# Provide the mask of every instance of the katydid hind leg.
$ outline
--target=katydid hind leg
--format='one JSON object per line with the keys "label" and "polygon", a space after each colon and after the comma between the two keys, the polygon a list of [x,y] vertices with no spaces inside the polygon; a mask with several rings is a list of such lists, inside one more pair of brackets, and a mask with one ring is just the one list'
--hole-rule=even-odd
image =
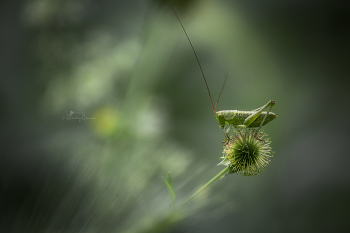
{"label": "katydid hind leg", "polygon": [[[257,137],[257,135],[266,119],[267,119],[267,117],[274,106],[275,105],[275,101],[272,100],[271,99],[265,108],[269,107],[268,106],[270,107],[267,112],[264,118],[259,127],[256,131],[254,135],[254,137],[258,138]],[[260,140],[262,140],[261,138]]]}
{"label": "katydid hind leg", "polygon": [[248,126],[255,121],[257,117],[261,114],[263,110],[269,107],[270,107],[262,122],[259,127],[259,131],[265,121],[268,114],[271,110],[275,104],[275,102],[271,100],[268,103],[261,107],[255,110],[252,110],[255,112],[248,117],[247,117],[243,123],[246,127],[250,127]]}

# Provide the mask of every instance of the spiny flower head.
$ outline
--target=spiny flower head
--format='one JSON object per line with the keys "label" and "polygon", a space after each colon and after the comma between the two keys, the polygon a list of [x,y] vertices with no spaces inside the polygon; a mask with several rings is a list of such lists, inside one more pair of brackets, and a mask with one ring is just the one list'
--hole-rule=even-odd
{"label": "spiny flower head", "polygon": [[267,135],[261,132],[255,138],[255,131],[251,129],[247,129],[240,131],[234,131],[231,137],[227,140],[223,149],[223,154],[222,161],[220,164],[224,165],[229,166],[229,173],[234,173],[241,174],[245,176],[253,176],[261,173],[266,168],[269,163],[273,153],[271,148],[269,139],[264,139]]}

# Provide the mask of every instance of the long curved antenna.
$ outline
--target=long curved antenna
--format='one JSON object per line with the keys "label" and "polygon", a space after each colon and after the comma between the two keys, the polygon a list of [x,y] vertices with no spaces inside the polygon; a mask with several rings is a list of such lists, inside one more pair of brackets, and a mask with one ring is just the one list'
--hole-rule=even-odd
{"label": "long curved antenna", "polygon": [[[216,112],[216,106],[214,109],[214,106],[211,95],[206,79],[200,63],[197,55],[192,44],[188,35],[185,29],[176,13],[171,5],[170,6],[171,8],[178,20],[184,31],[189,42],[191,46],[195,56],[200,68],[201,72],[203,76],[204,81],[208,92],[212,107],[212,108],[215,114]],[[221,91],[220,94],[221,96]]]}
{"label": "long curved antenna", "polygon": [[218,103],[221,95],[224,89],[227,79],[228,76],[227,73],[226,73],[224,82],[222,88],[218,97],[216,103],[214,111],[216,112],[217,106]]}

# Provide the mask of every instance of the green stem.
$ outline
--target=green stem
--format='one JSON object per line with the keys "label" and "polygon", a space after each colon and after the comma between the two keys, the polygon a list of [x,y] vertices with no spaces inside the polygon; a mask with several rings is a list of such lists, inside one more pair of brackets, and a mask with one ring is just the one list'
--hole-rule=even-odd
{"label": "green stem", "polygon": [[211,185],[217,180],[221,177],[228,171],[229,167],[228,165],[225,169],[224,169],[218,174],[203,186],[198,190],[184,202],[181,206],[181,207],[183,206],[190,201],[195,197],[206,189]]}

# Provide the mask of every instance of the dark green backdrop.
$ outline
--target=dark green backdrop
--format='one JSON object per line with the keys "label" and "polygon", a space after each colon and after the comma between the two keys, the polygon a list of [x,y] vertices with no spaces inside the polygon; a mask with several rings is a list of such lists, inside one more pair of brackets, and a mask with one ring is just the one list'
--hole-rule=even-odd
{"label": "dark green backdrop", "polygon": [[215,103],[226,73],[228,80],[218,105],[218,110],[230,109],[247,110],[258,108],[272,99],[276,101],[274,111],[279,115],[276,120],[263,127],[265,133],[270,135],[275,153],[271,163],[261,175],[250,177],[231,175],[217,182],[206,192],[188,205],[188,216],[179,221],[166,218],[170,205],[170,197],[161,177],[172,173],[179,202],[184,200],[223,168],[216,166],[222,153],[223,134],[216,121],[198,65],[183,31],[166,1],[88,1],[76,0],[65,1],[29,0],[0,2],[1,137],[0,152],[0,232],[274,232],[342,232],[348,229],[350,182],[348,142],[349,138],[349,73],[350,9],[341,1],[200,1],[171,1],[189,35],[198,55]]}

